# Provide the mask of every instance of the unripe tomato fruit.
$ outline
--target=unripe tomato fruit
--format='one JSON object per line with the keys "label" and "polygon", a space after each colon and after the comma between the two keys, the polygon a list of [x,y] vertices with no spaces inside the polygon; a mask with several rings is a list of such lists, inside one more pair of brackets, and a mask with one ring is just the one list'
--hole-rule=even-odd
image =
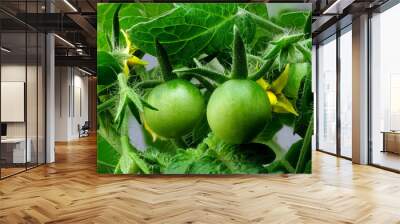
{"label": "unripe tomato fruit", "polygon": [[260,133],[271,118],[272,115],[270,103],[265,92],[256,82],[249,80],[234,79],[226,82],[216,89],[212,94],[209,100],[207,108],[207,119],[211,129],[215,135],[227,143],[238,144],[249,142]]}
{"label": "unripe tomato fruit", "polygon": [[180,79],[175,79],[159,85],[152,89],[147,98],[148,103],[158,110],[153,110],[149,108],[144,108],[144,118],[148,126],[158,135],[167,138],[175,138],[180,137],[190,132],[201,118],[205,110],[205,102],[200,90],[188,81]]}

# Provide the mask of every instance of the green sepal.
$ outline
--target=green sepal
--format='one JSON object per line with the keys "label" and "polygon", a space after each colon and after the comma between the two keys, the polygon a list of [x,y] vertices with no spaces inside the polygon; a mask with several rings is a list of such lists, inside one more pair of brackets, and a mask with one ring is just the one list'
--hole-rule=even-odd
{"label": "green sepal", "polygon": [[166,81],[172,80],[176,78],[176,76],[173,72],[172,66],[169,59],[167,51],[165,49],[157,39],[155,40],[156,52],[158,54],[156,54],[162,74],[165,82]]}
{"label": "green sepal", "polygon": [[234,37],[233,44],[232,49],[233,47],[233,52],[231,78],[234,79],[246,79],[248,75],[247,61],[246,52],[245,46],[239,30],[236,25],[235,27],[234,25]]}
{"label": "green sepal", "polygon": [[114,49],[119,48],[120,44],[119,36],[120,34],[119,14],[119,12],[122,6],[122,4],[119,4],[118,7],[115,12],[113,16],[113,31],[114,45]]}

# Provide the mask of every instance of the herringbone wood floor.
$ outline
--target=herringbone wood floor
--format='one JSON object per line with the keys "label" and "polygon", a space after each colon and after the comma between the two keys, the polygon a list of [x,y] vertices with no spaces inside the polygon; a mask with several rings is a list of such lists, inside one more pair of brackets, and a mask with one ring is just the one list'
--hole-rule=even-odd
{"label": "herringbone wood floor", "polygon": [[96,147],[94,138],[87,138],[81,141],[57,145],[57,163],[37,168],[16,176],[0,181],[0,223],[164,223],[287,223],[400,223],[400,175],[375,168],[366,166],[353,165],[348,161],[317,152],[313,154],[314,166],[312,175],[237,176],[216,177],[212,176],[172,177],[145,177],[96,175]]}

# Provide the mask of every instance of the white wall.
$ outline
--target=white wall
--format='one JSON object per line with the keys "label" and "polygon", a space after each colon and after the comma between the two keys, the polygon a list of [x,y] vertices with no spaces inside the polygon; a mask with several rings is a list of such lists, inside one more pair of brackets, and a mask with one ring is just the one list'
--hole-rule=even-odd
{"label": "white wall", "polygon": [[83,125],[88,119],[88,78],[81,72],[78,69],[70,67],[56,67],[56,76],[55,107],[55,124],[56,128],[55,139],[57,141],[70,141],[79,138],[78,125]]}
{"label": "white wall", "polygon": [[[45,143],[44,134],[45,136],[44,103],[44,76],[41,66],[29,65],[14,63],[9,63],[1,65],[1,70],[2,82],[22,82],[26,83],[26,108],[23,101],[23,105],[19,112],[24,114],[26,111],[27,119],[20,122],[6,122],[7,126],[7,137],[12,138],[24,138],[25,134],[29,140],[32,153],[32,161],[35,162],[37,157],[40,163],[44,163]],[[8,107],[2,107],[1,110],[8,113],[13,113],[12,108]],[[19,90],[20,94],[24,94],[24,90]],[[7,97],[7,95],[2,95],[2,98]]]}

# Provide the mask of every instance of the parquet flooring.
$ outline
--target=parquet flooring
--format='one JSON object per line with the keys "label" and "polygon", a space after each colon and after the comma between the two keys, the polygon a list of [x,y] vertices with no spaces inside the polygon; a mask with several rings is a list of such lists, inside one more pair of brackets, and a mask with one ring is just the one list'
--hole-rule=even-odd
{"label": "parquet flooring", "polygon": [[168,176],[147,177],[100,175],[96,174],[96,150],[95,139],[91,137],[80,141],[57,145],[56,163],[40,167],[7,179],[0,181],[0,223],[160,223],[178,224],[183,223],[315,223],[371,223],[375,224],[400,223],[400,175],[368,166],[352,165],[350,161],[336,158],[316,151],[313,155],[314,165],[312,175],[227,176],[196,176],[186,177]]}

